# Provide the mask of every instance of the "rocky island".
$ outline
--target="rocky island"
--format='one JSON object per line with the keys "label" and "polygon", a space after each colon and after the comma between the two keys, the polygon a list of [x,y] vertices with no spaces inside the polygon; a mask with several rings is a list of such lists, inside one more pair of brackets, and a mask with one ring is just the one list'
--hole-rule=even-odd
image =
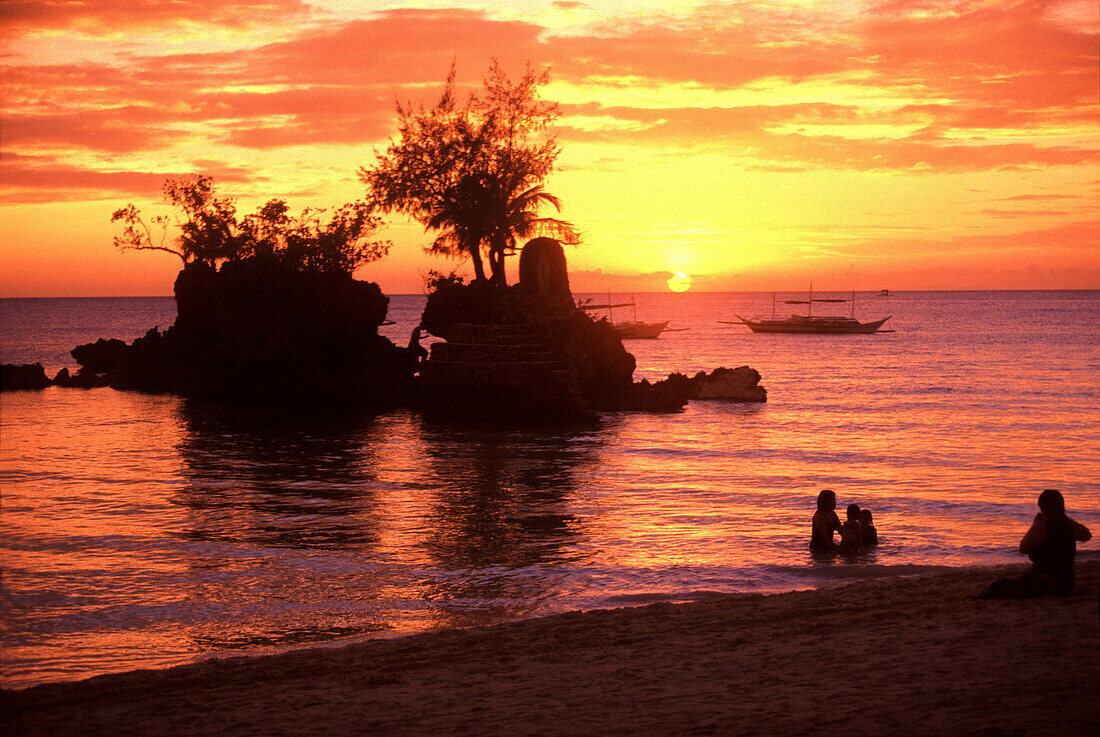
{"label": "rocky island", "polygon": [[4,366],[4,389],[109,386],[119,389],[211,396],[229,401],[354,402],[377,407],[407,407],[452,417],[505,417],[522,420],[576,421],[594,418],[598,411],[679,411],[692,398],[723,398],[739,401],[767,401],[758,373],[751,368],[723,369],[690,377],[675,373],[662,382],[632,381],[635,361],[607,320],[595,320],[574,305],[563,248],[554,238],[535,238],[521,250],[519,284],[509,286],[480,281],[443,280],[429,296],[420,324],[424,330],[442,339],[422,361],[414,346],[400,347],[377,332],[386,319],[389,300],[374,283],[356,280],[347,274],[302,272],[255,260],[229,261],[217,269],[199,262],[188,263],[174,281],[177,321],[164,332],[154,328],[130,343],[112,337],[76,347],[70,352],[81,368],[74,376],[64,369],[50,381],[39,366]]}

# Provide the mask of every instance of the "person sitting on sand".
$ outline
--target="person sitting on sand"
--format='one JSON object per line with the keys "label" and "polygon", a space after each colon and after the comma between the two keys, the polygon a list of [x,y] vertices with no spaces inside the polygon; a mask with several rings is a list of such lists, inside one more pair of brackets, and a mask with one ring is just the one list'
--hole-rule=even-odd
{"label": "person sitting on sand", "polygon": [[861,508],[859,514],[859,523],[862,542],[864,546],[876,545],[878,542],[877,531],[872,520],[872,512],[866,508]]}
{"label": "person sitting on sand", "polygon": [[1002,579],[994,582],[980,598],[1033,598],[1046,595],[1069,596],[1075,588],[1074,560],[1076,553],[1076,543],[1091,540],[1091,533],[1087,527],[1076,522],[1066,515],[1064,497],[1057,489],[1046,489],[1040,495],[1037,502],[1040,510],[1019,544],[1020,554],[1026,554],[1032,562],[1032,568],[1023,577],[1016,579]]}
{"label": "person sitting on sand", "polygon": [[1092,539],[1089,529],[1069,518],[1066,513],[1064,497],[1057,489],[1046,489],[1039,495],[1038,504],[1040,511],[1035,518],[1032,525],[1022,539],[1019,548],[1021,553],[1028,555],[1033,564],[1032,573],[1046,587],[1058,596],[1069,596],[1075,587],[1074,564],[1077,541],[1084,542]]}
{"label": "person sitting on sand", "polygon": [[819,493],[817,501],[817,508],[812,519],[812,530],[810,546],[811,550],[835,550],[836,546],[833,537],[834,532],[840,532],[841,526],[835,510],[836,506],[836,497],[834,491],[826,489]]}
{"label": "person sitting on sand", "polygon": [[849,504],[846,511],[847,518],[840,529],[841,539],[840,546],[842,550],[860,550],[863,546],[860,523],[860,507],[855,504]]}

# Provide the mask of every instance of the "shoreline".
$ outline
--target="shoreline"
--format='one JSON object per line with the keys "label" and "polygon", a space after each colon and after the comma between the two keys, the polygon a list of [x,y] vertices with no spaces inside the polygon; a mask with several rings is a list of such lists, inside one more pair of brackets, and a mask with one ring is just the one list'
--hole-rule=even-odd
{"label": "shoreline", "polygon": [[829,732],[912,735],[1085,734],[1100,730],[1100,626],[1097,620],[1100,560],[1081,560],[1076,593],[1070,598],[988,602],[974,598],[994,579],[1023,571],[1024,564],[953,569],[948,572],[855,580],[819,588],[778,594],[731,594],[694,602],[575,612],[465,629],[443,630],[256,657],[217,657],[163,670],[143,670],[0,692],[0,713],[11,732],[21,734],[435,734],[813,734]]}
{"label": "shoreline", "polygon": [[[135,671],[157,672],[201,664],[207,661],[253,659],[282,656],[305,651],[336,651],[381,640],[393,640],[446,631],[460,631],[548,619],[559,616],[600,611],[635,610],[654,605],[667,604],[676,605],[732,599],[767,597],[838,587],[863,581],[890,580],[918,576],[930,576],[979,568],[1002,572],[1006,576],[1013,576],[1025,569],[1024,563],[990,562],[972,562],[955,565],[911,563],[888,565],[848,559],[839,551],[835,554],[823,554],[812,567],[814,575],[795,582],[727,591],[704,589],[679,594],[644,593],[609,597],[599,604],[524,614],[472,624],[441,625],[424,628],[383,628],[333,639],[219,650],[199,651],[187,657],[133,664],[119,669],[57,675],[49,680],[22,679],[18,681],[6,680],[0,659],[0,694],[27,691],[31,689],[81,683],[97,678],[122,676]],[[1090,559],[1100,563],[1100,550],[1083,549],[1077,552],[1078,565]]]}

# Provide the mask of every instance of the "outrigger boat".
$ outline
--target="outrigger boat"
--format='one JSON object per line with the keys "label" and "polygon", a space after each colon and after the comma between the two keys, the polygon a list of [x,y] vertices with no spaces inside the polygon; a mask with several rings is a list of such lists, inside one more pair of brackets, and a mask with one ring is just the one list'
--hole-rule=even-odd
{"label": "outrigger boat", "polygon": [[[810,297],[806,300],[786,300],[783,304],[800,305],[807,305],[807,315],[793,314],[786,318],[776,318],[775,313],[775,294],[772,298],[772,316],[748,319],[738,316],[738,321],[721,321],[725,324],[744,324],[754,332],[761,333],[843,334],[868,334],[877,332],[891,316],[870,322],[860,322],[854,318],[854,292],[851,300],[828,298],[813,298],[811,284]],[[843,303],[851,301],[851,316],[835,315],[813,315],[813,303]]]}
{"label": "outrigger boat", "polygon": [[[658,322],[645,322],[637,320],[637,311],[636,302],[633,296],[631,303],[611,304],[611,296],[609,292],[607,305],[578,305],[581,310],[595,310],[608,309],[608,321],[621,339],[655,339],[667,329],[668,321]],[[617,307],[634,307],[634,320],[625,322],[614,323],[612,310]]]}

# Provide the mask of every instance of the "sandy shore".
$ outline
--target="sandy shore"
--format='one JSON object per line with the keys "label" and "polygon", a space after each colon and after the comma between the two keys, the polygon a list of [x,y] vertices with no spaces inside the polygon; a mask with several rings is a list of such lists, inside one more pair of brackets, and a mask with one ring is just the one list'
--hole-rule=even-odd
{"label": "sandy shore", "polygon": [[959,570],[928,576],[867,580],[834,588],[769,596],[729,596],[703,602],[570,614],[470,630],[446,631],[262,658],[216,660],[160,671],[141,671],[0,694],[5,735],[352,735],[605,735],[609,734],[1080,735],[1100,735],[1100,562],[1080,563],[1078,593],[1069,599],[982,601],[974,598],[992,578],[1024,568]]}

